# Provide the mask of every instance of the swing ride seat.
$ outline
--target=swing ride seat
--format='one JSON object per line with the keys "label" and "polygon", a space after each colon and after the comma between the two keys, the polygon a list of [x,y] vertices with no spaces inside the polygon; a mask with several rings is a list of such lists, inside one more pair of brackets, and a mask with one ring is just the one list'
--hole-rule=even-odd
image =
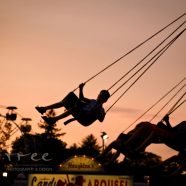
{"label": "swing ride seat", "polygon": [[66,125],[71,122],[73,121],[77,121],[84,126],[88,126],[94,122],[94,120],[95,122],[97,118],[93,118],[91,114],[89,117],[84,115],[79,115],[76,117],[75,113],[71,114],[75,117],[73,118],[71,118],[64,122],[64,125]]}
{"label": "swing ride seat", "polygon": [[82,115],[77,116],[76,119],[78,122],[84,126],[88,126],[92,124],[93,122],[97,120],[97,118],[92,115],[87,116],[82,114]]}
{"label": "swing ride seat", "polygon": [[17,118],[17,114],[13,111],[17,109],[17,107],[13,106],[9,106],[5,108],[9,110],[7,114],[6,112],[6,120],[8,120],[15,121]]}
{"label": "swing ride seat", "polygon": [[82,101],[78,98],[74,92],[71,92],[67,94],[67,95],[62,101],[64,105],[64,106],[67,110],[71,110],[71,114],[74,118],[75,119],[70,119],[65,122],[65,124],[69,124],[68,123],[73,121],[76,120],[81,124],[84,126],[87,126],[91,124],[95,121],[97,120],[97,118],[92,112],[88,113],[84,111],[83,110],[82,108],[86,103]]}
{"label": "swing ride seat", "polygon": [[80,100],[79,99],[74,92],[71,92],[67,94],[67,95],[62,101],[64,105],[64,107],[68,110],[72,108],[78,104],[79,104]]}
{"label": "swing ride seat", "polygon": [[17,117],[17,114],[15,113],[9,113],[11,114],[7,113],[6,116],[6,120],[8,120],[15,121]]}

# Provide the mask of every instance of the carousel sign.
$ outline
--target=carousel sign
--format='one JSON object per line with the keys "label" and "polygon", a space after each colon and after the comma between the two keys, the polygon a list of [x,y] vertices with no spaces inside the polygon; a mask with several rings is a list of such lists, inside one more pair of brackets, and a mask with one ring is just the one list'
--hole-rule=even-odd
{"label": "carousel sign", "polygon": [[101,171],[103,170],[101,164],[99,163],[93,158],[85,156],[75,156],[67,160],[63,163],[60,166],[60,170],[65,171],[87,171],[85,172],[90,171]]}
{"label": "carousel sign", "polygon": [[29,179],[28,186],[133,186],[133,184],[132,177],[128,176],[116,175],[87,175],[63,174],[31,174],[30,176],[29,174]]}
{"label": "carousel sign", "polygon": [[133,180],[131,176],[115,175],[110,175],[100,174],[104,172],[103,171],[101,164],[100,164],[93,158],[92,158],[85,156],[75,156],[71,158],[70,158],[60,165],[60,169],[59,173],[57,174],[31,174],[29,175],[28,186],[133,186]]}

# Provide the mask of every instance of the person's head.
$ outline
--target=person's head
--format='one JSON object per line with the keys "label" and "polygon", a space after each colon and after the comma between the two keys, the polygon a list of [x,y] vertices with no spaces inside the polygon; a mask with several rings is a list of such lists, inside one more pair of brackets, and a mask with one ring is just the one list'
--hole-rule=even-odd
{"label": "person's head", "polygon": [[106,90],[101,90],[97,98],[97,101],[101,102],[102,103],[108,102],[107,101],[110,96],[110,93]]}

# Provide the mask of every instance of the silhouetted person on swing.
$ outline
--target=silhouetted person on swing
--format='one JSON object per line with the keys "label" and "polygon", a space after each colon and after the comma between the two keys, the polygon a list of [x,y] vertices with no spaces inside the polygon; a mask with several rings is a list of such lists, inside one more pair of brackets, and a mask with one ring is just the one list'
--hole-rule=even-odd
{"label": "silhouetted person on swing", "polygon": [[171,125],[169,121],[169,117],[167,114],[157,125],[147,122],[142,122],[137,125],[134,129],[130,131],[126,134],[121,133],[116,140],[109,144],[105,150],[102,154],[102,158],[103,157],[108,154],[108,153],[111,149],[115,149],[117,150],[116,154],[115,159],[119,156],[120,153],[123,153],[125,155],[129,155],[134,154],[140,152],[144,152],[147,146],[148,146],[152,143],[163,143],[170,147],[171,148],[178,151],[182,151],[186,149],[186,121],[182,121],[182,122],[173,127]]}
{"label": "silhouetted person on swing", "polygon": [[[152,124],[147,122],[140,126],[139,127],[129,139],[126,144],[127,145],[128,145],[133,141],[139,142],[139,137],[142,136],[143,136],[144,140],[142,140],[138,147],[134,150],[138,151],[143,150],[149,145],[152,143],[163,143],[177,151],[181,151],[186,148],[186,121],[182,121],[182,122],[173,127],[171,125],[169,121],[169,116],[167,115],[162,119],[164,120],[160,121],[157,125]],[[165,121],[165,124],[162,122]]]}
{"label": "silhouetted person on swing", "polygon": [[91,124],[95,121],[98,120],[101,122],[103,122],[106,113],[103,107],[103,104],[107,101],[110,96],[109,92],[106,90],[101,90],[97,98],[98,99],[89,99],[84,97],[83,91],[84,83],[83,83],[79,85],[79,98],[72,92],[71,92],[61,101],[57,103],[50,105],[41,107],[37,106],[36,109],[39,113],[44,114],[47,110],[52,109],[61,108],[59,107],[64,107],[66,108],[65,112],[60,115],[53,117],[42,116],[43,119],[49,124],[53,124],[59,120],[71,115],[74,117],[64,122],[65,125],[75,120],[76,120],[81,124],[84,126],[87,126]]}

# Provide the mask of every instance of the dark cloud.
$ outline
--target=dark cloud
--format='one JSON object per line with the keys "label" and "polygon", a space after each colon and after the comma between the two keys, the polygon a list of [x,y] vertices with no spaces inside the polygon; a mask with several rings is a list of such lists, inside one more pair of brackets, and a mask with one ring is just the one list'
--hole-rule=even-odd
{"label": "dark cloud", "polygon": [[139,109],[131,108],[127,107],[129,108],[125,107],[115,107],[111,109],[111,112],[116,112],[121,113],[125,112],[123,113],[136,114],[142,112],[143,112],[143,111]]}
{"label": "dark cloud", "polygon": [[[111,109],[111,112],[114,113],[121,113],[121,114],[125,113],[125,115],[126,115],[130,116],[129,115],[136,118],[142,116],[140,117],[146,120],[150,120],[149,121],[155,116],[156,112],[152,113],[153,112],[149,112],[145,113],[145,111],[141,109],[132,108],[128,107],[129,108],[125,107],[113,107],[115,108]],[[153,120],[153,121],[157,121],[157,122],[163,118],[164,114],[158,114]]]}

